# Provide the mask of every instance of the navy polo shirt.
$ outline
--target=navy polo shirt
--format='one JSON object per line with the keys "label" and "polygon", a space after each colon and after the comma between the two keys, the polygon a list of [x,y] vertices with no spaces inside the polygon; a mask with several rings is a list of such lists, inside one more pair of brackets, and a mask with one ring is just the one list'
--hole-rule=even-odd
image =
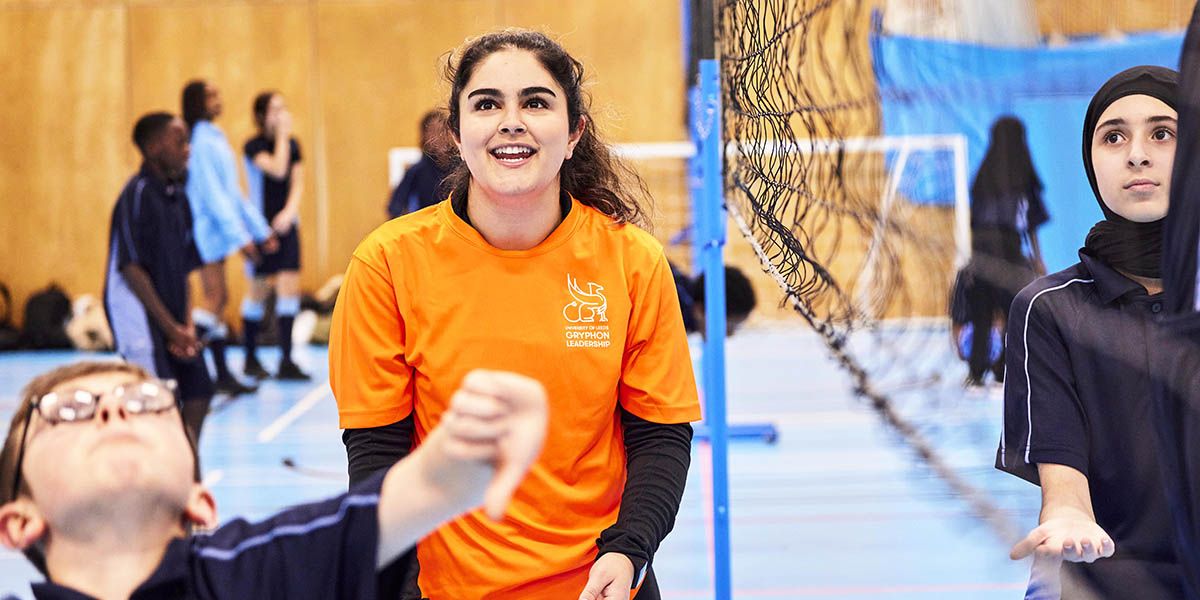
{"label": "navy polo shirt", "polygon": [[691,279],[674,264],[669,262],[669,266],[676,286],[681,310],[686,332],[690,333],[699,330],[699,325],[694,311],[696,303],[690,292],[691,284]]}
{"label": "navy polo shirt", "polygon": [[1179,598],[1182,594],[1180,574],[1171,540],[1171,520],[1159,466],[1149,363],[1149,342],[1156,315],[1162,311],[1162,295],[1151,296],[1140,286],[1097,259],[1081,252],[1081,262],[1063,271],[1039,279],[1022,290],[1013,303],[1008,321],[1003,433],[995,466],[1038,485],[1037,463],[1051,463],[1071,466],[1087,476],[1096,522],[1115,540],[1115,556],[1092,563],[1064,563],[1064,568],[1092,584],[1105,597],[1120,597],[1134,589],[1138,598]]}
{"label": "navy polo shirt", "polygon": [[201,263],[193,238],[190,206],[182,183],[164,181],[154,174],[147,165],[143,165],[139,172],[126,184],[113,210],[110,231],[109,261],[105,286],[106,308],[111,319],[130,310],[139,312],[144,310],[136,297],[127,292],[120,270],[130,264],[138,264],[147,272],[159,297],[172,316],[180,323],[186,322],[189,297],[188,274]]}
{"label": "navy polo shirt", "polygon": [[421,159],[406,171],[401,181],[393,191],[389,201],[388,210],[389,216],[393,218],[422,209],[442,201],[444,197],[439,193],[439,189],[447,174],[429,154],[423,154]]}
{"label": "navy polo shirt", "polygon": [[[385,469],[344,495],[326,501],[294,507],[260,523],[252,524],[240,519],[232,521],[212,533],[173,540],[156,570],[131,596],[131,600],[186,599],[206,600],[285,599],[289,600],[372,599],[376,597],[376,566],[378,535],[377,507]],[[34,596],[39,600],[84,600],[90,597],[51,582],[32,585]]]}

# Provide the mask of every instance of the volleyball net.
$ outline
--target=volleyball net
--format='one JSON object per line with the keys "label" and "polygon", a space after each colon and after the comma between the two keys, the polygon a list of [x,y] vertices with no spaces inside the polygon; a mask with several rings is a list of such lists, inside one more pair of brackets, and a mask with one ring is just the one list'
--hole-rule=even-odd
{"label": "volleyball net", "polygon": [[868,32],[877,25],[870,2],[731,0],[719,3],[717,30],[721,72],[723,132],[726,142],[724,184],[727,213],[794,315],[817,331],[831,356],[850,376],[854,391],[897,432],[923,464],[935,473],[1006,541],[1019,531],[990,494],[956,466],[945,447],[954,440],[952,408],[963,400],[962,383],[967,371],[950,343],[949,302],[955,274],[970,256],[967,139],[962,134],[883,136],[883,107]]}

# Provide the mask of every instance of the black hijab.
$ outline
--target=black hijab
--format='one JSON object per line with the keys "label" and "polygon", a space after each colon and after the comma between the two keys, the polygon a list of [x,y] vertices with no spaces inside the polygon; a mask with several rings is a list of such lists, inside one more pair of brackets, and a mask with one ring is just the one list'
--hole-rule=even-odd
{"label": "black hijab", "polygon": [[1092,228],[1085,241],[1085,252],[1115,268],[1138,276],[1157,279],[1161,277],[1162,236],[1164,219],[1146,223],[1130,221],[1111,210],[1104,202],[1099,190],[1092,160],[1092,139],[1099,119],[1107,107],[1121,98],[1132,95],[1146,95],[1160,100],[1173,109],[1177,109],[1178,73],[1171,69],[1155,66],[1138,66],[1120,72],[1105,83],[1094,96],[1086,113],[1083,131],[1083,157],[1085,170],[1096,199],[1105,217]]}
{"label": "black hijab", "polygon": [[1033,165],[1026,139],[1025,127],[1020,120],[1011,116],[1002,116],[993,123],[989,138],[989,144],[971,187],[971,197],[973,202],[995,198],[1004,198],[1042,192],[1043,185]]}

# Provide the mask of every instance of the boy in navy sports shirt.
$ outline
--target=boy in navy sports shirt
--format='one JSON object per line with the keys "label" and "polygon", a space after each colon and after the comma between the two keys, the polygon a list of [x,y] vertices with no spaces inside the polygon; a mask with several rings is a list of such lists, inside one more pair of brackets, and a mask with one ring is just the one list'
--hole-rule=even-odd
{"label": "boy in navy sports shirt", "polygon": [[258,524],[237,519],[208,534],[187,535],[191,527],[210,527],[217,522],[213,497],[194,478],[195,453],[182,423],[170,384],[129,363],[83,362],[62,367],[34,379],[25,390],[0,455],[0,544],[23,551],[49,580],[32,586],[36,598],[314,598],[376,598],[376,573],[439,524],[481,504],[490,518],[501,519],[511,495],[540,451],[546,428],[546,393],[537,381],[511,373],[476,370],[465,376],[441,425],[407,458],[336,499],[290,508]]}
{"label": "boy in navy sports shirt", "polygon": [[177,381],[176,395],[182,400],[181,409],[193,439],[197,440],[215,388],[200,354],[201,346],[191,320],[188,275],[200,262],[192,234],[192,217],[184,183],[190,149],[186,127],[181,118],[162,111],[144,114],[135,125],[132,138],[144,159],[141,168],[126,184],[113,209],[104,295],[106,311],[119,355],[158,377]]}

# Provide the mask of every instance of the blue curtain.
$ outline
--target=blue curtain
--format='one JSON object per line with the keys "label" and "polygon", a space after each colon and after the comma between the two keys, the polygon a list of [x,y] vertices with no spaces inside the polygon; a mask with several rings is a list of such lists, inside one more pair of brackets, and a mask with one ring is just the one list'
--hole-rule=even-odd
{"label": "blue curtain", "polygon": [[[1062,47],[1000,48],[879,34],[872,38],[873,60],[882,102],[883,131],[887,135],[962,134],[967,138],[969,170],[972,178],[986,150],[991,123],[1000,116],[1013,115],[1025,122],[1033,162],[1046,187],[1044,199],[1051,221],[1038,232],[1047,266],[1053,272],[1075,263],[1086,232],[1102,216],[1084,174],[1081,155],[1082,120],[1093,92],[1115,73],[1132,66],[1149,63],[1177,68],[1183,39],[1182,33],[1133,35],[1119,41],[1098,39],[1073,43]],[[905,193],[917,202],[946,204],[954,202],[952,172],[945,157],[916,157],[906,170]]]}

